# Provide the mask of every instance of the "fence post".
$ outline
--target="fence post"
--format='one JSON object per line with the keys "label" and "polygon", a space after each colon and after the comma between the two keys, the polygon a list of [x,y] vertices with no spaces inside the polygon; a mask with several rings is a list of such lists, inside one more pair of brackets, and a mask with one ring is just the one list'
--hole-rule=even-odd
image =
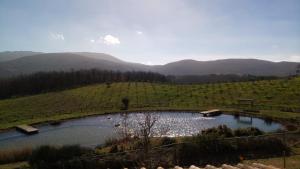
{"label": "fence post", "polygon": [[174,148],[174,157],[173,155],[175,165],[179,164],[178,163],[177,158],[177,145],[175,145]]}
{"label": "fence post", "polygon": [[283,153],[283,157],[284,165],[284,169],[286,168],[286,154],[284,150]]}
{"label": "fence post", "polygon": [[[283,153],[283,157],[284,169],[286,169],[286,153],[284,149]],[[286,133],[284,130],[283,138],[285,146],[287,146],[286,141]]]}

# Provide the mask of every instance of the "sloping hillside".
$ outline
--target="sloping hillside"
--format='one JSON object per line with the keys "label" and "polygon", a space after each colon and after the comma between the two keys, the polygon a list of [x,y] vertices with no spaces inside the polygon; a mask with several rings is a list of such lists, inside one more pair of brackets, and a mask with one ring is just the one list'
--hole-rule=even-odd
{"label": "sloping hillside", "polygon": [[[76,70],[83,69],[88,69],[95,68],[103,70],[127,71],[138,70],[140,69],[136,67],[135,68],[134,64],[130,64],[124,63],[113,58],[110,58],[109,55],[103,55],[97,59],[92,57],[79,55],[80,54],[68,53],[50,53],[46,54],[39,54],[31,56],[27,56],[17,59],[5,62],[0,63],[0,76],[4,77],[22,74],[27,74],[40,71],[55,71],[53,70],[59,71],[63,70],[67,71],[72,69]],[[110,61],[115,60],[117,61]]]}
{"label": "sloping hillside", "polygon": [[105,84],[93,85],[62,91],[9,99],[4,100],[0,100],[0,128],[5,128],[24,123],[32,123],[58,119],[83,116],[93,114],[101,114],[107,112],[121,111],[122,105],[122,98],[127,97],[129,100],[129,111],[142,110],[202,110],[212,108],[223,108],[225,109],[240,108],[237,104],[237,100],[241,98],[255,99],[254,108],[262,111],[254,114],[278,118],[286,118],[290,119],[300,117],[300,107],[299,103],[300,91],[300,77],[288,80],[284,79],[280,80],[275,80],[251,82],[230,83],[210,84],[179,85],[158,83],[150,83],[134,82]]}
{"label": "sloping hillside", "polygon": [[20,58],[25,56],[29,56],[39,54],[43,54],[40,52],[24,51],[8,51],[4,52],[0,52],[0,62],[3,62],[12,60]]}
{"label": "sloping hillside", "polygon": [[267,76],[268,75],[283,76],[293,74],[296,72],[296,66],[300,63],[286,62],[273,62],[261,60],[253,59],[224,59],[226,60],[206,61],[184,60],[167,64],[162,66],[157,66],[156,69],[159,72],[164,74],[179,75],[194,75],[217,74],[240,74],[263,75]]}
{"label": "sloping hillside", "polygon": [[[259,76],[285,76],[295,74],[297,65],[300,63],[292,62],[275,62],[253,59],[230,59],[210,61],[205,61],[185,60],[169,63],[165,65],[158,65],[152,66],[136,63],[127,62],[110,55],[102,53],[81,52],[69,53],[48,53],[18,52],[9,53],[5,52],[0,53],[0,57],[1,58],[7,61],[0,61],[0,77],[6,77],[15,75],[32,73],[37,71],[68,70],[74,69],[74,70],[95,68],[108,70],[131,71],[133,70],[138,71],[152,71],[167,75],[197,75],[220,74],[234,74],[243,75],[247,74]],[[30,56],[23,56],[26,54],[35,54]]]}

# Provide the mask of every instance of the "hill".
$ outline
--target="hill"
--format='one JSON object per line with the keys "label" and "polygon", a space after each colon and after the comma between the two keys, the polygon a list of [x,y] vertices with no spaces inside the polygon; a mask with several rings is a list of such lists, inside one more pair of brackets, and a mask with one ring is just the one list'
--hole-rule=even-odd
{"label": "hill", "polygon": [[185,60],[174,62],[161,66],[157,66],[156,69],[159,73],[174,75],[196,75],[219,74],[237,74],[241,75],[248,74],[262,76],[284,76],[296,73],[296,67],[299,63],[287,62],[273,62],[261,60],[253,59],[223,59],[225,60],[205,61]]}
{"label": "hill", "polygon": [[43,54],[40,52],[24,51],[8,51],[4,52],[0,52],[0,62],[3,62],[12,60],[20,58],[25,56],[29,56],[39,54]]}
{"label": "hill", "polygon": [[0,100],[0,128],[6,128],[25,123],[26,124],[49,121],[50,120],[61,119],[84,116],[94,114],[100,114],[121,111],[122,105],[122,99],[126,96],[129,100],[129,111],[150,110],[201,110],[215,108],[220,108],[226,110],[238,110],[246,108],[237,104],[239,99],[243,98],[252,99],[255,101],[253,109],[260,111],[252,114],[260,116],[267,116],[271,118],[280,118],[291,119],[300,118],[300,107],[299,103],[300,89],[300,78],[294,78],[292,79],[270,80],[251,82],[221,83],[217,84],[204,84],[180,85],[161,83],[130,82],[114,83],[109,85],[105,84],[94,85],[61,91],[16,98]]}
{"label": "hill", "polygon": [[28,74],[41,71],[68,71],[72,69],[76,70],[85,69],[89,69],[96,68],[102,70],[126,71],[139,70],[140,68],[134,64],[127,63],[117,59],[104,54],[99,54],[95,55],[87,53],[48,53],[46,54],[38,54],[30,56],[26,56],[13,60],[5,62],[0,63],[0,77],[5,77],[23,74]]}
{"label": "hill", "polygon": [[156,65],[152,66],[136,63],[127,62],[110,55],[102,53],[81,52],[65,53],[45,53],[23,52],[2,52],[0,55],[0,59],[2,58],[2,63],[0,60],[0,77],[6,77],[24,74],[28,74],[40,71],[47,71],[73,70],[97,68],[103,70],[126,71],[152,71],[167,75],[174,75],[178,76],[187,75],[198,75],[221,74],[228,74],[243,75],[248,74],[258,76],[286,76],[295,74],[298,63],[294,62],[275,62],[253,59],[230,59],[210,61],[206,61],[184,60],[163,65]]}
{"label": "hill", "polygon": [[118,63],[125,63],[125,61],[123,61],[111,55],[109,55],[104,53],[100,53],[84,52],[73,52],[71,53],[75,54],[91,58],[96,59],[104,60]]}

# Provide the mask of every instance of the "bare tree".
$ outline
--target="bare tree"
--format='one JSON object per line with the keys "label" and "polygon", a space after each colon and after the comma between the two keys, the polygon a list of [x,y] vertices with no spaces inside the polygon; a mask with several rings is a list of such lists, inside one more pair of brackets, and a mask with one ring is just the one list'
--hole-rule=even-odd
{"label": "bare tree", "polygon": [[126,111],[123,115],[122,113],[123,120],[122,118],[122,123],[121,125],[122,129],[121,133],[123,138],[125,138],[126,141],[129,137],[130,139],[130,135],[131,135],[129,131],[128,117],[128,113]]}
{"label": "bare tree", "polygon": [[169,128],[164,126],[157,126],[156,124],[159,118],[159,116],[152,113],[146,113],[142,114],[142,118],[138,121],[137,122],[129,120],[130,118],[128,113],[124,113],[123,115],[122,113],[122,121],[120,122],[119,133],[122,138],[123,143],[126,143],[132,141],[130,138],[133,136],[139,139],[138,146],[142,146],[142,150],[139,155],[138,153],[139,158],[144,159],[145,165],[149,167],[149,168],[153,168],[148,166],[152,166],[153,163],[152,158],[156,158],[153,156],[151,156],[151,138],[155,136],[156,137],[161,137],[166,135],[169,130]]}
{"label": "bare tree", "polygon": [[153,115],[154,114],[148,113],[143,113],[144,117],[143,121],[142,121],[138,123],[139,127],[137,135],[141,138],[144,149],[144,153],[147,155],[150,147],[150,138],[153,137],[155,132],[154,132],[153,128],[158,119],[158,117]]}

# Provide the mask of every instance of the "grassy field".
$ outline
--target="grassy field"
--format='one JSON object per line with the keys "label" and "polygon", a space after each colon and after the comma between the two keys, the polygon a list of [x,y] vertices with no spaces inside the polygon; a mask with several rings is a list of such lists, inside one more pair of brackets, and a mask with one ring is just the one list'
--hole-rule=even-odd
{"label": "grassy field", "polygon": [[128,97],[130,101],[129,106],[129,111],[148,110],[202,110],[212,108],[219,108],[227,110],[234,109],[245,109],[245,107],[240,107],[237,103],[237,99],[255,99],[254,108],[261,111],[255,114],[279,118],[286,118],[291,119],[300,117],[300,78],[288,79],[251,82],[223,83],[215,84],[202,84],[182,85],[155,83],[134,82],[126,83],[113,83],[109,85],[105,84],[94,85],[57,92],[46,93],[37,95],[0,100],[0,129],[12,127],[19,124],[26,123],[28,124],[53,120],[84,116],[94,114],[100,114],[119,111],[122,107],[122,98]]}

